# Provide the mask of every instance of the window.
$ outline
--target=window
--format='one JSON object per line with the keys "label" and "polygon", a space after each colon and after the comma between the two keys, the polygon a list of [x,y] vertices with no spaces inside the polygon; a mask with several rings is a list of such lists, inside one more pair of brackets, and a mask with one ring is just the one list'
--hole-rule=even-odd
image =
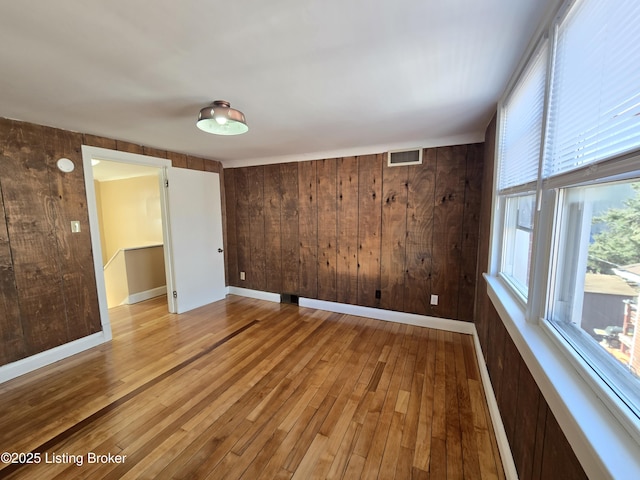
{"label": "window", "polygon": [[521,300],[526,301],[528,293],[534,218],[535,193],[541,147],[541,142],[548,49],[546,40],[538,48],[529,66],[516,84],[502,108],[500,141],[499,186],[500,205],[503,215],[504,228],[502,238],[502,255],[500,261],[500,273],[511,286]]}
{"label": "window", "polygon": [[640,184],[638,179],[632,182],[615,182],[586,187],[573,187],[558,190],[559,206],[555,229],[558,238],[552,270],[556,276],[551,288],[547,318],[583,359],[589,362],[599,375],[636,415],[640,417],[640,329],[636,329],[638,297],[640,293]]}
{"label": "window", "polygon": [[548,148],[545,164],[546,176],[553,176],[604,160],[637,149],[640,142],[640,31],[637,24],[640,19],[640,3],[635,0],[585,0],[576,2],[557,26],[554,69],[551,92],[548,122],[549,130]]}
{"label": "window", "polygon": [[508,280],[512,286],[522,298],[526,300],[529,284],[530,264],[533,235],[533,216],[535,201],[535,194],[525,194],[520,196],[506,197],[505,206],[504,252],[501,261],[501,272]]}
{"label": "window", "polygon": [[[548,130],[544,159],[542,190],[555,197],[555,210],[540,212],[551,223],[554,240],[550,253],[550,281],[545,285],[547,302],[542,315],[627,407],[633,416],[632,422],[640,426],[640,384],[636,365],[635,332],[639,277],[633,272],[640,261],[640,211],[636,194],[639,184],[638,160],[632,156],[640,149],[640,31],[637,27],[640,16],[640,4],[636,1],[581,0],[572,6],[556,26],[554,65],[549,95]],[[620,177],[632,178],[625,181],[614,181]]]}
{"label": "window", "polygon": [[526,303],[525,314],[530,322],[542,322],[561,337],[562,347],[592,379],[598,392],[634,436],[640,440],[640,329],[637,325],[640,288],[640,27],[640,3],[636,0],[570,0],[549,28],[549,41],[542,40],[501,104],[498,137],[496,204],[497,272],[517,298]]}

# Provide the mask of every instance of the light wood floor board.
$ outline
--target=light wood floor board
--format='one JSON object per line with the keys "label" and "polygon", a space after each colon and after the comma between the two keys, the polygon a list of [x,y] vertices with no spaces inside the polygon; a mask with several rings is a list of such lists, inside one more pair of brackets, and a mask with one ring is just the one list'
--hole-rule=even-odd
{"label": "light wood floor board", "polygon": [[[227,299],[179,316],[167,313],[166,299],[159,298],[110,310],[114,341],[0,385],[0,452],[24,453],[41,462],[22,465],[0,463],[0,478],[51,479],[81,478],[94,479],[148,478],[223,479],[504,479],[470,336],[232,296]],[[90,462],[90,454],[111,455],[112,461]]]}

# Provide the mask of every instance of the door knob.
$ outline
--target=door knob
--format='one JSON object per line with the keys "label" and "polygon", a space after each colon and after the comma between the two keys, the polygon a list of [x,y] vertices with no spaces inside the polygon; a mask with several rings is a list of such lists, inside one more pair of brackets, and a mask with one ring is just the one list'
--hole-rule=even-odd
{"label": "door knob", "polygon": [[223,249],[222,248],[218,248],[218,252],[221,253],[223,252]]}

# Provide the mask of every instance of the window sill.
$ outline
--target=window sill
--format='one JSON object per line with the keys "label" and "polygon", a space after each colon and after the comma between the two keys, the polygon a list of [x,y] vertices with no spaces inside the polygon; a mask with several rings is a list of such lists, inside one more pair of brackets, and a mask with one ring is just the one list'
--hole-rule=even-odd
{"label": "window sill", "polygon": [[507,289],[501,279],[484,274],[488,285],[487,292],[502,321],[534,378],[582,466],[590,478],[640,478],[640,446],[631,436],[580,375],[568,359],[541,326],[525,321],[524,310]]}

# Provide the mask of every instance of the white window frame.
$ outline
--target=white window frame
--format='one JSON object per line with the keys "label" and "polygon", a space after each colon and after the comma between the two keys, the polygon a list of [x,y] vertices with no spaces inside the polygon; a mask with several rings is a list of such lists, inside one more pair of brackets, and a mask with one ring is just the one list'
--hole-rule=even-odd
{"label": "white window frame", "polygon": [[[524,191],[517,194],[507,195],[500,195],[500,200],[502,215],[502,233],[501,238],[499,275],[508,284],[516,298],[522,305],[526,305],[530,288],[532,260],[530,257],[528,281],[526,285],[521,285],[515,277],[506,271],[505,267],[507,252],[511,252],[510,247],[515,243],[515,235],[518,228],[517,223],[518,210],[510,211],[508,203],[512,200],[517,201],[519,198],[533,195],[535,197],[536,191]],[[535,238],[535,231],[532,226],[531,233]]]}
{"label": "white window frame", "polygon": [[[558,215],[563,206],[562,190],[566,189],[605,184],[613,182],[636,179],[640,180],[640,151],[621,158],[610,160],[599,164],[610,173],[606,176],[602,176],[599,168],[570,173],[561,178],[553,179],[553,187],[545,190],[552,199],[552,205],[547,215],[542,216],[543,221],[549,225],[549,230],[559,232],[552,224],[559,222]],[[566,354],[574,367],[590,386],[594,392],[623,426],[638,445],[640,445],[640,420],[600,376],[591,365],[559,331],[546,319],[540,318],[539,323],[546,332]],[[539,309],[543,312],[551,309],[551,293],[555,288],[554,270],[561,268],[554,264],[562,254],[552,257],[546,252],[557,252],[563,247],[559,246],[561,239],[556,235],[551,240],[551,246],[536,252],[536,258],[541,259],[542,267],[549,272],[547,283],[535,285],[542,291],[540,296],[546,304]],[[578,274],[577,281],[573,288],[573,294],[580,299],[585,286],[579,282],[582,277]],[[587,270],[580,265],[574,268],[578,273]],[[586,247],[581,240],[581,249]],[[586,257],[580,259],[586,264]],[[586,213],[582,211],[582,219]]]}
{"label": "white window frame", "polygon": [[[506,202],[508,198],[533,194],[536,194],[536,205],[539,205],[539,181],[535,180],[504,189],[496,194],[496,187],[494,189],[494,196],[498,196],[493,203],[492,228],[492,247],[490,253],[489,273],[500,276],[507,285],[511,294],[524,308],[529,309],[531,303],[529,299],[533,296],[532,284],[534,269],[533,259],[535,251],[538,216],[537,208],[533,216],[533,241],[532,254],[530,258],[528,289],[526,293],[516,286],[508,274],[502,272],[503,255],[505,251],[506,233],[503,228],[508,214]],[[527,73],[529,63],[533,61],[541,54],[543,49],[550,49],[550,44],[547,32],[543,31],[524,61],[520,66],[518,75],[511,81],[506,93],[501,99],[498,106],[498,123],[495,146],[496,158],[496,167],[494,171],[494,186],[498,185],[500,170],[498,160],[501,156],[501,138],[504,123],[502,118],[505,113],[505,103],[517,87],[521,77]],[[546,114],[547,106],[545,97],[545,105],[543,111],[542,126],[540,140],[538,176],[540,178],[544,134],[546,127]],[[549,71],[552,54],[547,52],[547,85],[544,89],[548,89],[549,79]],[[497,217],[500,223],[494,222]],[[498,248],[493,248],[494,244]]]}

